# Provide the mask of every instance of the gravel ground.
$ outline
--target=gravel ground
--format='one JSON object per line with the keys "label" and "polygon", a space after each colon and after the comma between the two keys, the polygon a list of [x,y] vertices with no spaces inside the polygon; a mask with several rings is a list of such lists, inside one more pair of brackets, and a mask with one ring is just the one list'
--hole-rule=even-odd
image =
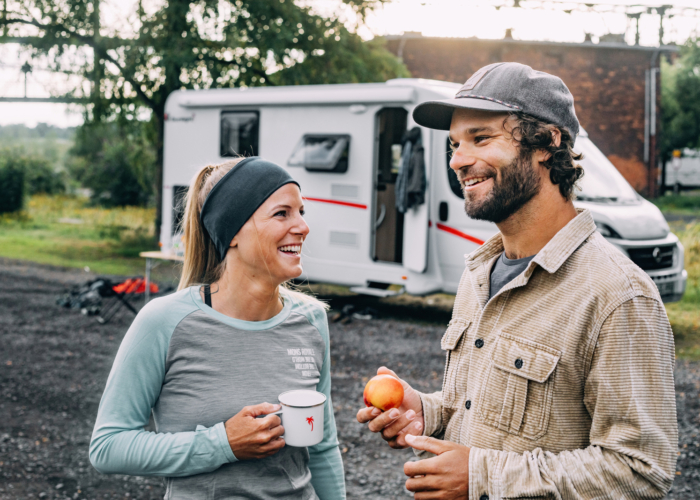
{"label": "gravel ground", "polygon": [[[160,479],[101,475],[90,466],[87,455],[88,445],[100,397],[113,359],[132,318],[128,312],[101,326],[93,319],[55,305],[55,298],[66,288],[90,278],[86,273],[0,259],[0,499],[39,498],[120,498],[153,499],[162,498],[164,490]],[[348,497],[352,499],[397,499],[411,496],[404,488],[403,462],[414,458],[409,450],[392,450],[354,420],[365,382],[381,364],[391,367],[414,386],[425,391],[438,390],[441,383],[444,357],[438,344],[448,315],[443,309],[417,308],[415,304],[386,306],[351,297],[331,297],[332,307],[339,308],[346,303],[358,305],[372,304],[385,319],[356,320],[349,324],[335,323],[331,324],[333,399],[346,472]],[[678,471],[670,499],[694,499],[700,497],[700,363],[677,362],[676,381],[680,436]]]}

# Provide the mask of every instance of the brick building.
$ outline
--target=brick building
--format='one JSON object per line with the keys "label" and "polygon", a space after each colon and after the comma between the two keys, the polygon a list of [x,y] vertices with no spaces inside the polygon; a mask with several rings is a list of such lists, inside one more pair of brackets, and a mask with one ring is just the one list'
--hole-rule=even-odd
{"label": "brick building", "polygon": [[413,77],[435,79],[462,83],[480,67],[497,62],[518,62],[561,77],[574,96],[577,116],[592,140],[636,189],[644,195],[656,195],[659,175],[658,160],[658,136],[660,121],[660,77],[658,69],[661,55],[675,53],[677,49],[673,46],[655,47],[630,46],[623,43],[563,43],[511,40],[485,40],[473,38],[439,38],[423,37],[418,34],[406,34],[401,36],[388,37],[388,48],[403,60]]}

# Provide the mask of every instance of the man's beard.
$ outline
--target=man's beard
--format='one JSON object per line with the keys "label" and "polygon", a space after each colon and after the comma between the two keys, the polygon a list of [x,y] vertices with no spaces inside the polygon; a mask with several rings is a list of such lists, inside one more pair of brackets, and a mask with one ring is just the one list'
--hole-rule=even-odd
{"label": "man's beard", "polygon": [[498,223],[502,222],[518,211],[540,191],[540,177],[533,167],[530,154],[525,157],[517,156],[510,164],[500,168],[500,181],[493,177],[493,189],[481,202],[469,201],[469,193],[465,190],[465,211],[470,218]]}

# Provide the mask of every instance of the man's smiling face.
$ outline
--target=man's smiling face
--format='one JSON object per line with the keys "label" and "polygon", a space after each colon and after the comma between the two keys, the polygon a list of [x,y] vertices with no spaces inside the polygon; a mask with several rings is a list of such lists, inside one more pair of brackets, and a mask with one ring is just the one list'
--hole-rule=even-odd
{"label": "man's smiling face", "polygon": [[531,157],[521,158],[519,146],[509,132],[514,126],[515,119],[506,114],[459,108],[454,110],[450,130],[450,140],[454,151],[449,165],[456,173],[464,192],[466,213],[472,218],[491,221],[497,223],[502,222],[516,212],[540,191],[540,176],[533,166]]}

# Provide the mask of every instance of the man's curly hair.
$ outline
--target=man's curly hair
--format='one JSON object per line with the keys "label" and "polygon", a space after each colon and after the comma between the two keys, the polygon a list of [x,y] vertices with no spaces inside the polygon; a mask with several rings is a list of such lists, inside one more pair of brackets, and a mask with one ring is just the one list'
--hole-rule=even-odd
{"label": "man's curly hair", "polygon": [[[550,158],[544,162],[544,166],[549,169],[552,183],[559,186],[560,193],[566,200],[574,200],[576,183],[584,174],[583,168],[575,162],[583,159],[583,155],[573,151],[574,140],[569,131],[564,128],[553,125],[521,112],[511,112],[504,122],[504,127],[511,117],[515,118],[515,125],[508,131],[519,144],[521,161],[529,159],[536,150],[542,150],[550,153]],[[556,146],[551,130],[555,126],[561,133],[560,145]]]}

